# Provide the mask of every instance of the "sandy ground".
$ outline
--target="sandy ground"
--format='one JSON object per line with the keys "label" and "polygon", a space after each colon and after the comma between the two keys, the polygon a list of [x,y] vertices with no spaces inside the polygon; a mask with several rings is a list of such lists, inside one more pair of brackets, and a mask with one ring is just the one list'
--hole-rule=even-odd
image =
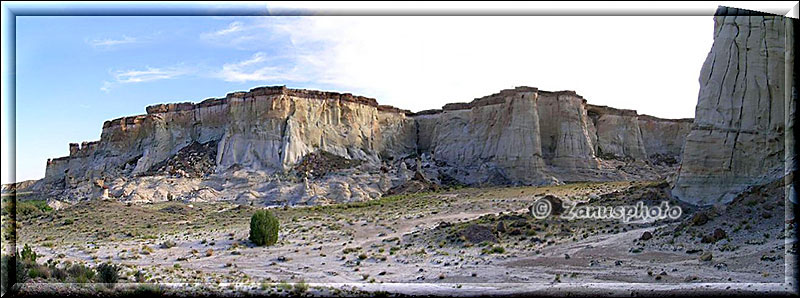
{"label": "sandy ground", "polygon": [[[124,266],[120,283],[134,282],[133,272],[143,271],[147,283],[161,283],[177,291],[188,285],[207,285],[217,289],[280,293],[279,283],[307,282],[310,294],[331,295],[385,291],[391,293],[475,296],[479,294],[564,293],[652,294],[724,290],[735,292],[786,292],[787,260],[793,260],[796,252],[788,248],[797,245],[782,235],[794,233],[794,224],[784,224],[784,207],[767,208],[771,201],[780,202],[777,191],[757,193],[761,201],[733,204],[726,212],[684,206],[680,219],[633,223],[606,220],[567,221],[553,218],[533,219],[527,209],[541,195],[552,194],[570,201],[617,205],[644,200],[651,205],[670,199],[662,183],[654,182],[578,183],[552,187],[472,188],[390,197],[376,201],[328,206],[271,209],[281,221],[280,241],[272,247],[255,247],[248,241],[249,217],[256,208],[225,203],[188,204],[173,202],[131,207],[117,202],[97,202],[22,221],[19,244],[30,243],[42,260],[51,259],[58,264],[111,262]],[[457,235],[471,225],[489,226],[497,241],[472,243]],[[57,291],[53,280],[33,279],[27,291]],[[726,230],[726,238],[705,244],[700,239],[720,227]],[[709,214],[709,222],[699,225],[691,220],[698,213]],[[753,215],[748,223],[729,224],[747,217],[736,212]],[[701,260],[700,255],[707,252],[714,254],[712,260]],[[160,245],[169,239],[177,245],[168,249]],[[768,219],[760,217],[762,211],[775,214]],[[650,232],[654,237],[643,241],[644,232]],[[503,252],[490,252],[492,247],[503,247]],[[64,225],[67,218],[76,218],[75,223]],[[502,220],[505,233],[497,226]]]}

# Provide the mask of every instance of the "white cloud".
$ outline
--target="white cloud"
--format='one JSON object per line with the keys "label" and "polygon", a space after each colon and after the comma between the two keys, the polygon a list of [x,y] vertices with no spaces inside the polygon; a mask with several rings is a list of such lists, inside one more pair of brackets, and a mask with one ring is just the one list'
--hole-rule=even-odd
{"label": "white cloud", "polygon": [[298,68],[291,65],[279,65],[276,63],[281,63],[283,59],[272,59],[262,52],[258,52],[248,59],[243,61],[224,64],[221,69],[215,76],[229,82],[249,82],[282,81],[303,82],[308,81],[312,78],[307,75],[303,75],[299,72]]}
{"label": "white cloud", "polygon": [[145,70],[132,70],[116,72],[115,76],[118,83],[134,83],[143,82],[166,79],[170,79],[181,75],[186,74],[186,70],[179,68],[162,69],[158,68],[147,67]]}
{"label": "white cloud", "polygon": [[[315,16],[294,18],[278,17],[241,18],[235,25],[229,25],[224,38],[216,40],[219,44],[259,52],[247,60],[227,64],[221,68],[219,77],[227,81],[252,81],[281,80],[312,83],[304,85],[336,86],[340,90],[376,97],[379,102],[413,110],[437,108],[449,102],[470,100],[508,88],[525,85],[548,90],[574,90],[585,97],[590,103],[637,110],[641,113],[673,118],[693,116],[697,97],[699,71],[712,43],[713,18],[706,16],[649,17],[559,16],[511,17],[456,16],[446,17],[411,16],[385,17],[329,17]],[[284,57],[268,57],[264,45],[277,47]]]}
{"label": "white cloud", "polygon": [[103,85],[100,89],[101,91],[108,92],[115,86],[121,84],[138,83],[177,78],[178,77],[194,73],[192,69],[180,66],[174,66],[176,67],[160,68],[146,67],[145,69],[137,70],[128,70],[111,72],[114,79],[113,81],[104,81]]}
{"label": "white cloud", "polygon": [[230,23],[227,28],[212,32],[204,34],[205,37],[210,38],[219,36],[223,36],[236,32],[241,31],[242,27],[242,23],[237,21]]}
{"label": "white cloud", "polygon": [[139,41],[137,38],[126,36],[121,37],[123,38],[117,39],[112,39],[108,38],[104,39],[96,39],[88,40],[87,43],[93,47],[100,48],[108,48],[113,47],[118,45],[135,43]]}

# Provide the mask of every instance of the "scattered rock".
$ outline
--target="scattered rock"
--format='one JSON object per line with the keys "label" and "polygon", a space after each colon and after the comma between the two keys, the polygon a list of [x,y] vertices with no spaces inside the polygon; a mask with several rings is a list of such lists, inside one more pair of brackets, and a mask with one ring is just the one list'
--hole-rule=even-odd
{"label": "scattered rock", "polygon": [[727,237],[727,236],[726,232],[722,229],[720,228],[716,228],[713,232],[712,236],[715,242],[723,239]]}
{"label": "scattered rock", "polygon": [[709,219],[707,215],[706,214],[701,212],[694,215],[691,220],[692,225],[697,226],[701,226],[707,223]]}
{"label": "scattered rock", "polygon": [[474,244],[481,243],[485,241],[492,242],[497,242],[497,238],[489,227],[482,225],[474,224],[468,226],[461,231],[460,234],[462,236],[469,242]]}
{"label": "scattered rock", "polygon": [[166,174],[172,176],[191,178],[198,178],[203,177],[214,172],[216,167],[217,147],[217,141],[213,141],[202,144],[197,142],[193,142],[187,146],[183,147],[174,155],[168,159],[154,165],[145,173],[148,175],[162,175]]}
{"label": "scattered rock", "polygon": [[294,166],[294,171],[301,177],[318,178],[323,177],[329,173],[344,169],[355,167],[361,164],[360,160],[349,159],[324,151],[319,150],[305,155],[301,161]]}
{"label": "scattered rock", "polygon": [[161,245],[161,247],[166,249],[171,248],[176,246],[176,243],[174,241],[170,240],[165,240]]}
{"label": "scattered rock", "polygon": [[506,232],[506,228],[504,223],[503,221],[499,221],[496,226],[496,228],[497,232],[501,233],[505,233]]}
{"label": "scattered rock", "polygon": [[553,195],[548,194],[541,198],[539,199],[544,200],[546,200],[550,202],[551,208],[550,215],[552,216],[557,215],[561,215],[564,211],[565,210],[563,206],[563,200]]}

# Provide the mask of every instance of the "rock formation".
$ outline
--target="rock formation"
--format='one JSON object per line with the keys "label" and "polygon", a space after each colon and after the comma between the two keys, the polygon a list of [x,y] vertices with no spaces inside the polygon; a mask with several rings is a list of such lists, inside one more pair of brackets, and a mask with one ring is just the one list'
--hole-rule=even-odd
{"label": "rock formation", "polygon": [[147,107],[147,114],[106,121],[99,141],[70,144],[70,156],[48,160],[46,174],[34,187],[45,196],[70,201],[108,196],[129,202],[175,200],[195,201],[226,200],[264,204],[319,204],[370,199],[408,189],[435,189],[440,185],[550,184],[573,181],[656,179],[675,169],[662,159],[680,160],[680,147],[691,123],[685,120],[667,120],[638,114],[634,111],[587,105],[586,100],[572,91],[549,92],[530,87],[519,87],[464,103],[447,104],[441,109],[416,113],[378,104],[374,99],[330,92],[291,89],[279,86],[259,88],[193,103],[163,104]]}
{"label": "rock formation", "polygon": [[[507,183],[538,184],[574,181],[589,181],[643,178],[652,178],[658,175],[637,173],[624,173],[618,170],[619,160],[639,163],[637,170],[649,169],[648,162],[663,164],[664,157],[679,160],[681,146],[691,124],[691,119],[667,120],[644,115],[638,115],[635,111],[588,105],[584,99],[572,91],[550,92],[528,87],[518,87],[466,103],[448,104],[440,110],[431,110],[418,113],[413,116],[418,126],[418,146],[420,153],[442,163],[439,170],[467,184],[488,184]],[[650,160],[648,152],[658,159]],[[640,122],[645,126],[645,130],[640,129]]]}
{"label": "rock formation", "polygon": [[730,202],[739,193],[750,186],[768,183],[783,176],[784,156],[785,59],[786,31],[787,22],[793,22],[790,18],[750,14],[746,11],[720,7],[715,17],[714,40],[712,48],[702,68],[700,76],[700,89],[694,122],[691,132],[687,135],[680,170],[672,193],[680,199],[698,205],[707,205]]}

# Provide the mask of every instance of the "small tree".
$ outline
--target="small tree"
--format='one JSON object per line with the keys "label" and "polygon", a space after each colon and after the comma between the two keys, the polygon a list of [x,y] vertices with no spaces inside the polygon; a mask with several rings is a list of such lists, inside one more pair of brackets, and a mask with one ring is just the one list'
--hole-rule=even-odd
{"label": "small tree", "polygon": [[268,245],[273,245],[277,242],[279,225],[278,220],[272,213],[266,210],[260,210],[255,212],[251,218],[249,240],[259,246]]}
{"label": "small tree", "polygon": [[31,247],[27,244],[25,244],[25,245],[21,252],[20,256],[22,261],[24,262],[28,262],[34,264],[35,264],[37,257],[37,255],[35,251],[33,251]]}

